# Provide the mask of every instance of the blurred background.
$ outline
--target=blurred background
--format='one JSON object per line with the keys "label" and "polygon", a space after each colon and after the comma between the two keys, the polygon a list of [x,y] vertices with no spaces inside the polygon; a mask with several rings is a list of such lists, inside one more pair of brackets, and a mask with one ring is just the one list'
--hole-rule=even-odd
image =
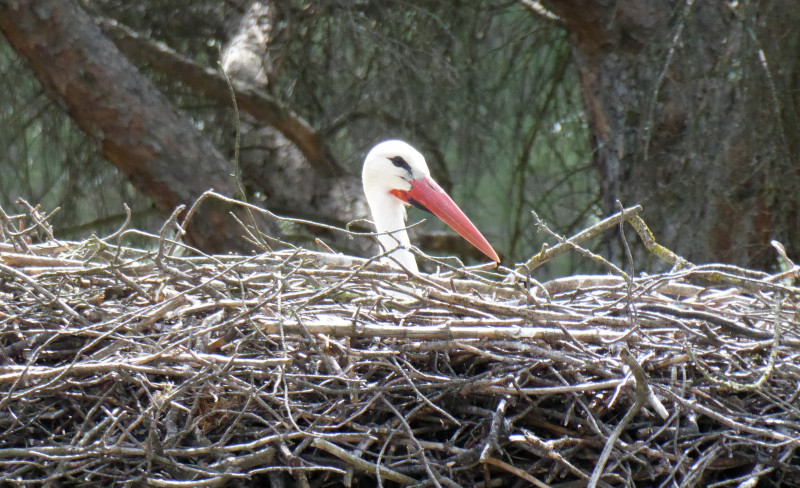
{"label": "blurred background", "polygon": [[[695,262],[721,261],[767,269],[779,266],[768,240],[781,239],[791,254],[798,250],[798,87],[796,14],[787,0],[767,6],[723,2],[713,7],[674,1],[655,6],[643,1],[618,2],[613,11],[595,2],[402,1],[310,2],[194,1],[180,7],[169,1],[82,0],[73,6],[93,19],[137,69],[226,160],[225,176],[239,171],[247,199],[284,216],[317,220],[340,226],[367,216],[358,181],[364,156],[375,143],[389,138],[403,138],[424,153],[435,176],[509,264],[527,260],[550,240],[533,225],[532,208],[555,231],[568,237],[613,212],[615,202],[645,205],[643,215],[659,241]],[[9,213],[20,211],[14,202],[21,197],[47,212],[61,208],[51,221],[58,237],[70,240],[111,233],[124,222],[123,201],[133,210],[132,226],[156,233],[169,213],[131,172],[110,160],[107,147],[76,124],[61,95],[41,84],[42,74],[22,52],[9,25],[0,39],[0,165],[0,205]],[[192,85],[185,68],[168,69],[157,64],[147,50],[158,45],[196,66],[220,73],[222,64],[232,80],[257,89],[307,126],[326,157],[315,165],[282,130],[246,113]],[[370,254],[370,240],[322,234],[312,227],[272,222],[265,229],[289,242],[313,248],[317,236],[344,253]],[[412,208],[409,222],[427,218],[414,237],[427,252],[458,255],[468,263],[476,257],[469,248],[446,234],[442,223]],[[599,270],[584,258],[567,255],[541,272],[549,276]],[[623,260],[620,233],[612,231],[586,245],[616,262]],[[637,270],[664,266],[635,246]],[[234,167],[237,126],[241,134],[239,168]]]}

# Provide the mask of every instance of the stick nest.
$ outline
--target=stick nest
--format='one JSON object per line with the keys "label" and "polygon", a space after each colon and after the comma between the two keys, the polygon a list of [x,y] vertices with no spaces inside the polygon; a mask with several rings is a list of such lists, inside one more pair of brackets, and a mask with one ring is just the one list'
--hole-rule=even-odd
{"label": "stick nest", "polygon": [[0,232],[0,484],[163,486],[587,486],[796,486],[800,477],[800,337],[796,265],[778,277],[727,266],[688,266],[654,276],[575,276],[538,284],[518,272],[450,271],[436,275],[410,276],[357,259],[299,250],[266,253],[256,256],[178,256],[162,237],[153,251],[118,246],[113,239],[30,244],[29,236],[42,220],[26,232]]}

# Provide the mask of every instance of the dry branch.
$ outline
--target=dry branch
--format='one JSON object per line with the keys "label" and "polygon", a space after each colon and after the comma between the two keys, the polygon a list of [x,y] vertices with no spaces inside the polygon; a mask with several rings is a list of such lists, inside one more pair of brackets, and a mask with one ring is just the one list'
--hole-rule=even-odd
{"label": "dry branch", "polygon": [[0,243],[0,484],[141,483],[158,486],[243,486],[288,483],[311,486],[361,485],[490,486],[581,484],[656,486],[668,482],[723,486],[726,481],[799,479],[800,462],[793,454],[800,445],[800,292],[788,279],[724,266],[692,266],[646,277],[565,277],[529,290],[491,271],[411,276],[360,259],[295,249],[252,256],[178,256],[156,235],[151,250],[119,246],[128,229],[109,239],[20,245],[16,224]]}

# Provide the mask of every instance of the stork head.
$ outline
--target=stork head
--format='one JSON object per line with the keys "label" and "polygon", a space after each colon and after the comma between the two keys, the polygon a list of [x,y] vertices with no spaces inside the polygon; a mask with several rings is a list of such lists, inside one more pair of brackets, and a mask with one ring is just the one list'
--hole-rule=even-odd
{"label": "stork head", "polygon": [[366,156],[362,174],[362,181],[369,206],[379,232],[398,230],[381,224],[388,218],[396,219],[397,210],[402,211],[401,227],[404,221],[404,204],[410,204],[436,215],[487,256],[497,262],[501,261],[495,251],[478,230],[447,194],[430,176],[430,172],[423,155],[407,143],[397,140],[389,140],[376,145]]}
{"label": "stork head", "polygon": [[409,144],[399,140],[389,140],[376,145],[368,154],[365,160],[362,175],[362,180],[368,200],[371,193],[391,193],[395,190],[400,191],[409,191],[412,187],[411,181],[431,176],[423,155]]}

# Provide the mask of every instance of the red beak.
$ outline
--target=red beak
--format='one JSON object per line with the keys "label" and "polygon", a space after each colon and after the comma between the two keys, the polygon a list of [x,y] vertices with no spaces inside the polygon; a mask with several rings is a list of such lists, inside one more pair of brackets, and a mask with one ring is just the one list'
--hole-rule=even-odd
{"label": "red beak", "polygon": [[499,263],[500,259],[497,254],[485,238],[443,189],[430,177],[424,177],[411,181],[412,188],[408,191],[396,190],[391,190],[391,193],[403,201],[433,213],[492,260]]}

